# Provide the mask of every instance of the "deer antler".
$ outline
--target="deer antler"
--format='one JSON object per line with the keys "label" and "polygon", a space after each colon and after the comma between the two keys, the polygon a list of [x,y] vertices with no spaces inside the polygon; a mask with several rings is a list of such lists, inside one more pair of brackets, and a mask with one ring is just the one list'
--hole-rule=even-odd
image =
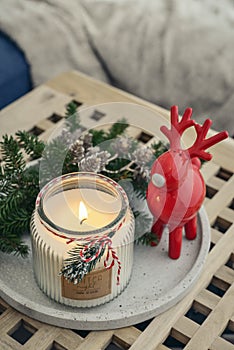
{"label": "deer antler", "polygon": [[205,138],[210,127],[212,123],[211,119],[207,119],[202,126],[198,124],[195,123],[195,128],[197,135],[197,137],[194,143],[188,150],[189,153],[191,158],[196,157],[202,158],[204,160],[211,160],[213,156],[209,153],[204,151],[206,150],[206,149],[219,142],[228,137],[228,133],[225,131],[223,131],[207,139],[205,139]]}
{"label": "deer antler", "polygon": [[172,106],[171,109],[171,129],[168,129],[166,126],[162,126],[160,129],[168,139],[170,143],[170,148],[173,149],[180,149],[181,147],[180,142],[181,136],[186,129],[194,125],[195,123],[194,121],[190,119],[192,114],[192,110],[193,109],[189,108],[186,109],[180,122],[179,123],[178,107],[176,106]]}

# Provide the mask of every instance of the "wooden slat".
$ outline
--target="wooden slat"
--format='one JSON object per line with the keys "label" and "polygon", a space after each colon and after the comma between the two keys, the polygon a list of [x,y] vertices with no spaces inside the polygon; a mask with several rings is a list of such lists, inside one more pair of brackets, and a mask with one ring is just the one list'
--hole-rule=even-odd
{"label": "wooden slat", "polygon": [[115,338],[117,339],[117,343],[121,345],[125,348],[127,348],[131,346],[136,340],[141,333],[137,328],[133,327],[128,327],[126,328],[118,329],[114,331],[114,340]]}
{"label": "wooden slat", "polygon": [[222,280],[231,285],[232,284],[234,283],[234,270],[224,265],[219,268],[215,274],[215,277],[220,278],[218,279]]}
{"label": "wooden slat", "polygon": [[224,180],[214,176],[212,177],[206,181],[206,184],[211,187],[219,191],[223,186],[224,186],[225,182]]}
{"label": "wooden slat", "polygon": [[93,350],[104,350],[106,346],[110,343],[114,334],[114,331],[104,331],[100,332],[92,332],[88,334],[84,340],[77,348],[77,350],[88,350],[86,349]]}
{"label": "wooden slat", "polygon": [[218,231],[212,228],[211,229],[211,240],[215,245],[222,237],[222,233],[221,233]]}
{"label": "wooden slat", "polygon": [[[188,318],[189,317],[182,316],[175,324],[172,329],[178,332],[176,339],[182,342],[183,343],[187,343],[188,339],[192,338],[194,334],[195,334],[199,327],[199,324],[196,323]],[[173,336],[173,331],[172,334]],[[178,335],[179,333],[179,337]]]}
{"label": "wooden slat", "polygon": [[169,114],[167,110],[161,107],[155,105],[121,90],[117,88],[109,86],[109,85],[95,79],[79,72],[74,71],[72,72],[64,73],[47,82],[46,85],[59,92],[73,96],[79,100],[89,105],[96,105],[108,102],[134,102],[145,106],[153,109],[157,111],[167,118],[168,118]]}
{"label": "wooden slat", "polygon": [[201,172],[206,183],[207,183],[207,179],[208,180],[216,174],[217,174],[220,167],[212,161],[209,161],[202,165],[201,170]]}
{"label": "wooden slat", "polygon": [[[156,348],[154,349],[156,350],[171,350],[169,348],[162,344],[161,344]],[[146,348],[144,349],[146,350]]]}
{"label": "wooden slat", "polygon": [[54,339],[56,342],[58,344],[62,346],[67,349],[72,350],[76,350],[79,344],[81,344],[83,340],[79,335],[74,332],[67,329],[61,329],[60,331],[59,329]]}
{"label": "wooden slat", "polygon": [[225,184],[222,188],[222,191],[217,192],[217,194],[207,203],[206,208],[207,214],[210,221],[211,222],[215,220],[215,219],[218,215],[231,201],[233,197],[234,180],[234,176],[232,176]]}
{"label": "wooden slat", "polygon": [[37,123],[37,126],[42,129],[45,130],[49,129],[53,127],[54,127],[54,123],[53,123],[47,119],[45,119]]}
{"label": "wooden slat", "polygon": [[47,86],[41,86],[31,92],[4,109],[0,113],[0,138],[4,133],[10,134],[15,133],[18,129],[25,130],[29,130],[33,126],[45,119],[55,112],[59,113],[60,112],[65,110],[65,105],[72,99],[65,94],[57,92]]}
{"label": "wooden slat", "polygon": [[15,340],[9,336],[5,336],[7,335],[0,337],[0,349],[3,350],[17,350],[22,349],[22,345],[21,347],[20,344]]}
{"label": "wooden slat", "polygon": [[222,338],[219,337],[214,340],[214,341],[211,345],[209,349],[210,350],[234,350],[234,345],[227,341]]}
{"label": "wooden slat", "polygon": [[45,326],[40,329],[24,344],[23,348],[24,350],[39,349],[47,349],[51,347],[58,334],[59,330],[54,327],[46,326]]}
{"label": "wooden slat", "polygon": [[194,306],[195,310],[205,315],[209,314],[211,310],[213,310],[219,302],[220,301],[220,297],[206,289],[204,289],[195,297]]}
{"label": "wooden slat", "polygon": [[6,334],[12,330],[21,320],[22,319],[22,315],[19,313],[10,308],[3,314],[3,316],[1,320],[0,334],[0,338],[5,334]]}
{"label": "wooden slat", "polygon": [[213,310],[204,322],[202,328],[201,326],[185,348],[187,350],[197,350],[198,343],[201,349],[209,349],[210,346],[214,341],[217,337],[217,335],[223,332],[227,324],[233,313],[234,307],[234,283],[227,291],[224,296],[220,300],[216,307]]}
{"label": "wooden slat", "polygon": [[9,307],[7,303],[2,299],[0,297],[0,305],[1,305],[5,308],[7,309]]}
{"label": "wooden slat", "polygon": [[219,216],[225,220],[231,223],[233,223],[234,221],[234,210],[225,207],[224,209],[220,211]]}

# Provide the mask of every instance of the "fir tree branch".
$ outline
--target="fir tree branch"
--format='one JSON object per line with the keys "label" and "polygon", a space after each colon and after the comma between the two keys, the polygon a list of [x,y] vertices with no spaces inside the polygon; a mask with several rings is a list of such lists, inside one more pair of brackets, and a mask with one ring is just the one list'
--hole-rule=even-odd
{"label": "fir tree branch", "polygon": [[127,119],[123,118],[119,120],[117,121],[119,122],[114,123],[106,134],[106,140],[114,139],[115,138],[123,133],[129,125],[126,120]]}
{"label": "fir tree branch", "polygon": [[[106,249],[106,245],[103,246],[99,254],[95,259],[88,262],[83,261],[80,256],[80,253],[84,246],[78,244],[68,252],[69,256],[65,261],[62,268],[60,274],[63,275],[66,279],[75,284],[79,284],[85,276],[94,269],[96,265],[104,254]],[[87,249],[85,253],[85,258],[87,259],[94,256],[98,252],[100,247],[100,243],[93,246]]]}
{"label": "fir tree branch", "polygon": [[163,142],[159,141],[156,143],[155,141],[151,146],[153,150],[154,156],[157,158],[162,154],[168,150],[167,144],[166,146]]}
{"label": "fir tree branch", "polygon": [[109,131],[100,130],[96,130],[94,129],[89,131],[92,133],[93,137],[92,142],[93,140],[93,146],[96,146],[101,143],[108,140],[115,139],[115,138],[123,133],[129,125],[126,120],[127,119],[122,118],[117,122],[113,124],[109,130]]}
{"label": "fir tree branch", "polygon": [[66,105],[66,109],[65,116],[67,118],[71,116],[76,114],[77,112],[77,108],[78,110],[77,104],[72,101]]}
{"label": "fir tree branch", "polygon": [[106,134],[104,130],[97,130],[94,129],[90,130],[90,132],[91,133],[93,137],[92,138],[92,142],[94,147],[100,144],[105,140],[106,136]]}
{"label": "fir tree branch", "polygon": [[4,135],[3,137],[3,141],[0,142],[1,149],[2,155],[2,160],[4,164],[4,168],[2,168],[2,173],[8,175],[14,173],[21,173],[24,169],[26,164],[18,142],[14,139],[12,135],[8,136],[9,135]]}
{"label": "fir tree branch", "polygon": [[45,145],[43,141],[39,140],[37,136],[29,134],[28,132],[24,131],[18,131],[16,134],[19,145],[24,148],[24,149],[29,156],[30,154],[31,159],[36,159],[40,158],[45,147]]}
{"label": "fir tree branch", "polygon": [[66,107],[65,117],[66,119],[66,126],[71,133],[75,131],[80,128],[81,128],[80,119],[77,109],[78,109],[77,105],[73,102],[70,102]]}
{"label": "fir tree branch", "polygon": [[21,239],[15,235],[9,235],[6,237],[5,235],[4,237],[0,236],[0,250],[3,252],[8,254],[13,253],[16,255],[21,255],[22,257],[26,257],[28,254],[29,249],[27,245],[25,245]]}
{"label": "fir tree branch", "polygon": [[144,245],[148,246],[152,244],[154,245],[158,245],[159,241],[158,237],[154,234],[152,232],[148,232],[146,233],[135,241],[137,242],[135,243]]}

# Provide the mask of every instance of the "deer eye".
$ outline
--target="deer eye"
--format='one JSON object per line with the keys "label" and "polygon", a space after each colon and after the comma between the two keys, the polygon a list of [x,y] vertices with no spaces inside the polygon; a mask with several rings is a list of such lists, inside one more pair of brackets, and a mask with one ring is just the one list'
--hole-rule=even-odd
{"label": "deer eye", "polygon": [[164,186],[166,182],[165,178],[161,175],[157,173],[156,173],[152,175],[152,181],[155,186],[159,188],[163,187]]}

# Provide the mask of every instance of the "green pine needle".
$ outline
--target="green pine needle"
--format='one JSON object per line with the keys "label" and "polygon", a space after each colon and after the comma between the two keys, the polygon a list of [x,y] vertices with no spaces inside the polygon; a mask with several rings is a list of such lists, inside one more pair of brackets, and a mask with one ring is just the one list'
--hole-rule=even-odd
{"label": "green pine needle", "polygon": [[29,134],[28,132],[24,131],[19,131],[16,133],[16,137],[17,135],[19,145],[24,148],[25,152],[29,155],[30,155],[31,159],[36,159],[40,158],[45,147],[45,145],[43,141],[39,140],[37,136]]}
{"label": "green pine needle", "polygon": [[135,243],[144,245],[148,246],[152,244],[153,242],[156,245],[158,245],[159,241],[158,237],[154,234],[152,232],[148,232],[146,233],[135,241],[137,242]]}
{"label": "green pine needle", "polygon": [[129,125],[126,120],[127,119],[123,118],[119,120],[117,121],[119,122],[114,123],[106,134],[106,139],[108,140],[116,138],[117,136],[122,134],[126,129]]}
{"label": "green pine needle", "polygon": [[10,254],[10,253],[14,253],[14,255],[19,255],[23,257],[26,257],[28,254],[29,249],[27,245],[25,245],[21,239],[15,235],[9,235],[6,237],[1,237],[0,235],[0,250],[5,253]]}
{"label": "green pine needle", "polygon": [[92,141],[94,147],[100,144],[105,140],[106,136],[106,134],[104,130],[98,130],[92,129],[94,130],[90,130],[90,132],[92,135],[93,136]]}
{"label": "green pine needle", "polygon": [[65,117],[67,118],[73,115],[77,114],[77,104],[75,102],[71,101],[71,102],[67,104],[66,108]]}
{"label": "green pine needle", "polygon": [[100,130],[91,130],[90,132],[92,133],[93,137],[92,141],[94,146],[98,145],[105,141],[109,140],[114,139],[118,136],[122,134],[126,129],[129,125],[124,117],[118,121],[119,122],[114,123],[108,131]]}
{"label": "green pine needle", "polygon": [[155,158],[158,158],[161,154],[165,153],[168,149],[167,144],[166,146],[163,142],[159,141],[157,143],[155,142],[150,146],[152,147],[154,154]]}
{"label": "green pine needle", "polygon": [[26,164],[18,143],[13,137],[13,136],[4,135],[3,137],[3,141],[0,142],[2,156],[2,160],[4,164],[4,168],[2,168],[2,172],[1,173],[8,175],[14,173],[21,173],[24,169]]}
{"label": "green pine needle", "polygon": [[77,107],[76,103],[72,102],[70,102],[66,107],[65,118],[66,116],[66,125],[68,129],[70,132],[74,132],[75,131],[81,127],[79,113],[78,115]]}

